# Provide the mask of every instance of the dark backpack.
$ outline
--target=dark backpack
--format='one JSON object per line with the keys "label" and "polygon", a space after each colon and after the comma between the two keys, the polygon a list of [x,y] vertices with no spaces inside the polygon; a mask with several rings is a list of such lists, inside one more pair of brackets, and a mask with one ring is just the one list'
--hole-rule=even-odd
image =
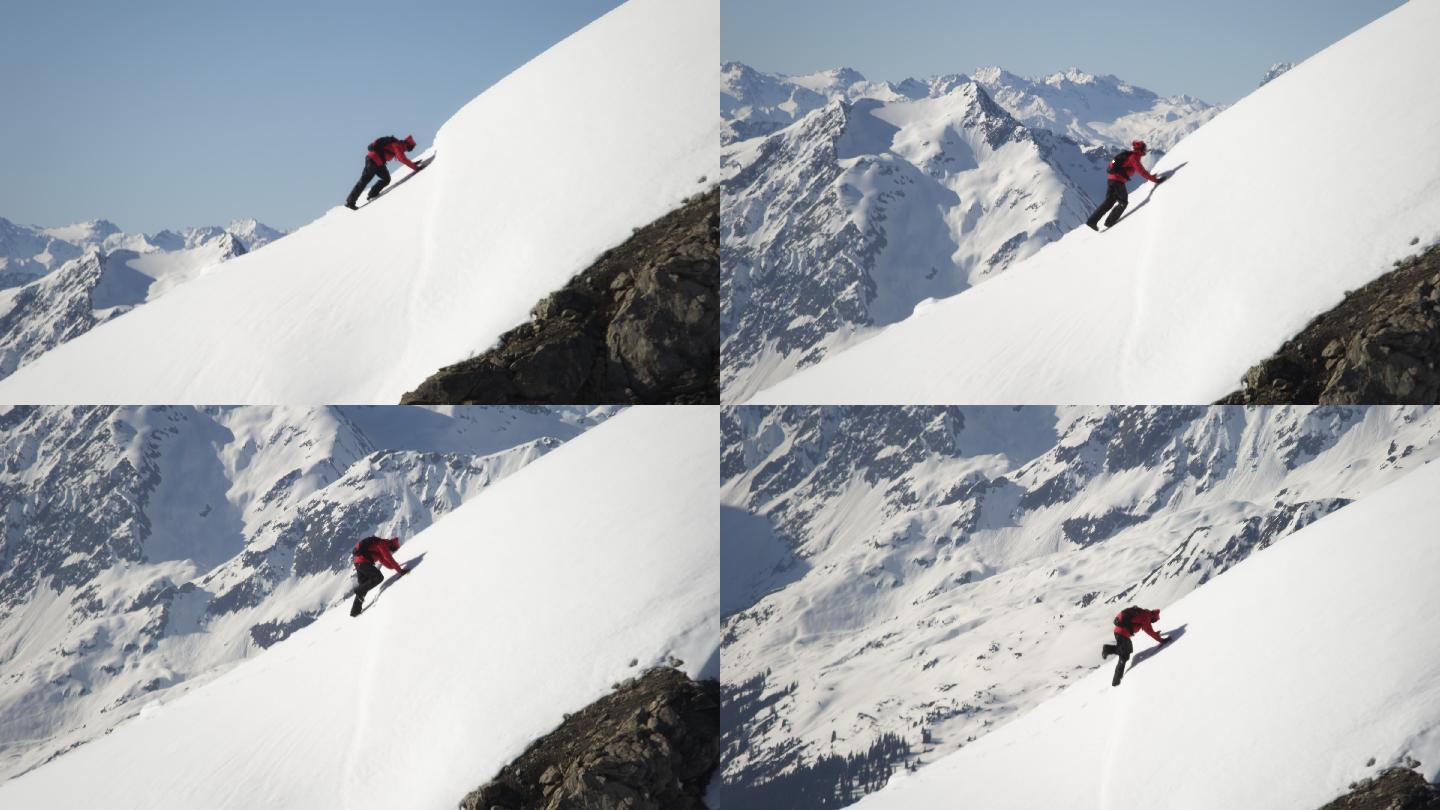
{"label": "dark backpack", "polygon": [[1128,164],[1129,159],[1132,153],[1131,150],[1126,150],[1115,155],[1109,163],[1108,173],[1118,175],[1128,179],[1130,171]]}
{"label": "dark backpack", "polygon": [[362,539],[356,543],[352,550],[352,559],[355,557],[363,557],[372,562],[371,556],[373,549],[373,544],[381,539],[377,537],[373,536]]}
{"label": "dark backpack", "polygon": [[383,159],[388,158],[387,149],[389,145],[399,142],[399,139],[392,136],[383,136],[372,142],[367,148],[369,152],[373,152]]}
{"label": "dark backpack", "polygon": [[1134,633],[1138,628],[1138,617],[1144,614],[1148,614],[1148,610],[1135,606],[1130,606],[1116,615],[1114,623],[1116,627],[1122,628],[1130,633]]}

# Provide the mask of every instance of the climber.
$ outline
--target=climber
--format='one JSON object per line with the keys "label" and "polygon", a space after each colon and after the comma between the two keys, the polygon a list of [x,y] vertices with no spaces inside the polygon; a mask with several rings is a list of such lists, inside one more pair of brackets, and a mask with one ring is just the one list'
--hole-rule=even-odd
{"label": "climber", "polygon": [[1119,655],[1112,685],[1118,686],[1123,676],[1125,666],[1134,650],[1131,638],[1137,630],[1142,630],[1160,644],[1165,644],[1169,639],[1161,636],[1153,629],[1153,622],[1160,620],[1160,611],[1131,606],[1118,613],[1114,620],[1115,643],[1102,645],[1102,660],[1112,654]]}
{"label": "climber", "polygon": [[392,555],[401,546],[398,538],[382,538],[371,536],[359,541],[354,547],[352,553],[358,584],[354,591],[354,598],[350,616],[358,616],[362,611],[365,595],[373,588],[382,582],[383,575],[377,566],[377,563],[396,571],[396,576],[402,576],[409,571],[397,563]]}
{"label": "climber", "polygon": [[1144,178],[1158,184],[1162,183],[1166,178],[1154,176],[1147,171],[1141,162],[1141,157],[1147,153],[1147,146],[1143,140],[1132,141],[1132,149],[1119,153],[1112,158],[1107,175],[1107,194],[1100,206],[1092,213],[1085,224],[1093,230],[1098,230],[1098,225],[1102,216],[1113,208],[1105,222],[1107,229],[1117,223],[1128,204],[1127,184],[1133,172],[1137,171]]}
{"label": "climber", "polygon": [[392,136],[384,136],[375,140],[369,145],[362,176],[352,190],[345,204],[347,208],[356,209],[356,203],[362,190],[372,178],[378,176],[378,180],[368,193],[367,200],[372,200],[391,182],[390,174],[386,165],[389,160],[396,159],[413,170],[418,172],[423,167],[412,162],[406,157],[406,153],[412,151],[416,145],[415,138],[411,135],[402,141]]}

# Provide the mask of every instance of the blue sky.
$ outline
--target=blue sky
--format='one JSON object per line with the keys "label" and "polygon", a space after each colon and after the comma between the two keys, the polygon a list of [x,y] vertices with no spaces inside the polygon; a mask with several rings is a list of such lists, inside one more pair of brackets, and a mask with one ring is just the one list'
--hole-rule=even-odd
{"label": "blue sky", "polygon": [[6,3],[0,32],[0,130],[9,160],[0,188],[0,216],[23,224],[56,225],[103,217],[130,231],[225,223],[236,217],[252,217],[289,229],[307,223],[342,201],[361,172],[365,145],[377,135],[414,133],[424,148],[442,123],[465,103],[523,63],[620,4],[619,0],[475,0],[388,2],[369,0],[143,0],[47,0]]}
{"label": "blue sky", "polygon": [[1254,89],[1271,63],[1300,61],[1402,4],[1399,0],[1159,0],[1147,3],[1089,3],[1043,0],[724,0],[721,47],[724,60],[739,60],[763,71],[796,74],[843,66],[854,68],[874,80],[892,80],[968,71],[995,64],[1020,75],[1041,76],[1074,66],[1093,73],[1108,73],[1165,95],[1185,93],[1213,103],[1231,103]]}

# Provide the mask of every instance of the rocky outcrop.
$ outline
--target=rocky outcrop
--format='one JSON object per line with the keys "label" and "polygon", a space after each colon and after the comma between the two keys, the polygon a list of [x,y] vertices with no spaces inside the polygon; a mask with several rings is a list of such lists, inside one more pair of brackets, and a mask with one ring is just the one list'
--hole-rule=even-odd
{"label": "rocky outcrop", "polygon": [[1440,810],[1440,786],[1428,783],[1417,771],[1397,767],[1385,771],[1379,775],[1350,785],[1350,792],[1324,805],[1320,810]]}
{"label": "rocky outcrop", "polygon": [[1314,319],[1304,330],[1283,345],[1276,354],[1251,368],[1245,375],[1242,388],[1220,401],[1224,404],[1336,403],[1341,404],[1431,404],[1440,402],[1440,244],[1395,264],[1396,268],[1350,294],[1338,306]]}
{"label": "rocky outcrop", "polygon": [[499,404],[503,403],[570,404],[638,403],[697,404],[718,402],[719,342],[719,193],[717,189],[692,199],[663,218],[637,230],[629,240],[603,254],[597,262],[534,307],[530,321],[504,334],[496,348],[437,372],[401,400],[405,404]]}
{"label": "rocky outcrop", "polygon": [[694,681],[678,670],[662,666],[621,684],[616,690],[567,718],[557,729],[536,741],[516,760],[503,768],[493,780],[466,796],[459,806],[467,810],[705,810],[702,797],[719,760],[719,689],[716,681]]}

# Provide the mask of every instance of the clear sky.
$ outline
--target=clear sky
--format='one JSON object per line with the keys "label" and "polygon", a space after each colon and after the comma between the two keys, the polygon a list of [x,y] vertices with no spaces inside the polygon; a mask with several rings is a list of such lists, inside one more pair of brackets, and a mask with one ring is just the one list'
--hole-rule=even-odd
{"label": "clear sky", "polygon": [[1400,0],[1163,0],[1105,3],[1041,0],[724,0],[721,47],[723,59],[742,61],[762,71],[797,74],[843,66],[854,68],[875,81],[969,72],[979,67],[999,66],[1019,75],[1042,76],[1074,66],[1095,74],[1111,74],[1164,95],[1187,94],[1214,103],[1231,103],[1255,88],[1271,63],[1300,61],[1401,5]]}
{"label": "clear sky", "polygon": [[22,224],[51,226],[104,217],[130,232],[225,223],[244,216],[287,229],[303,225],[342,201],[361,172],[365,145],[381,134],[414,134],[423,149],[441,124],[486,87],[619,4],[617,0],[241,0],[6,0],[0,18],[0,129],[8,164],[0,186],[0,216]]}

